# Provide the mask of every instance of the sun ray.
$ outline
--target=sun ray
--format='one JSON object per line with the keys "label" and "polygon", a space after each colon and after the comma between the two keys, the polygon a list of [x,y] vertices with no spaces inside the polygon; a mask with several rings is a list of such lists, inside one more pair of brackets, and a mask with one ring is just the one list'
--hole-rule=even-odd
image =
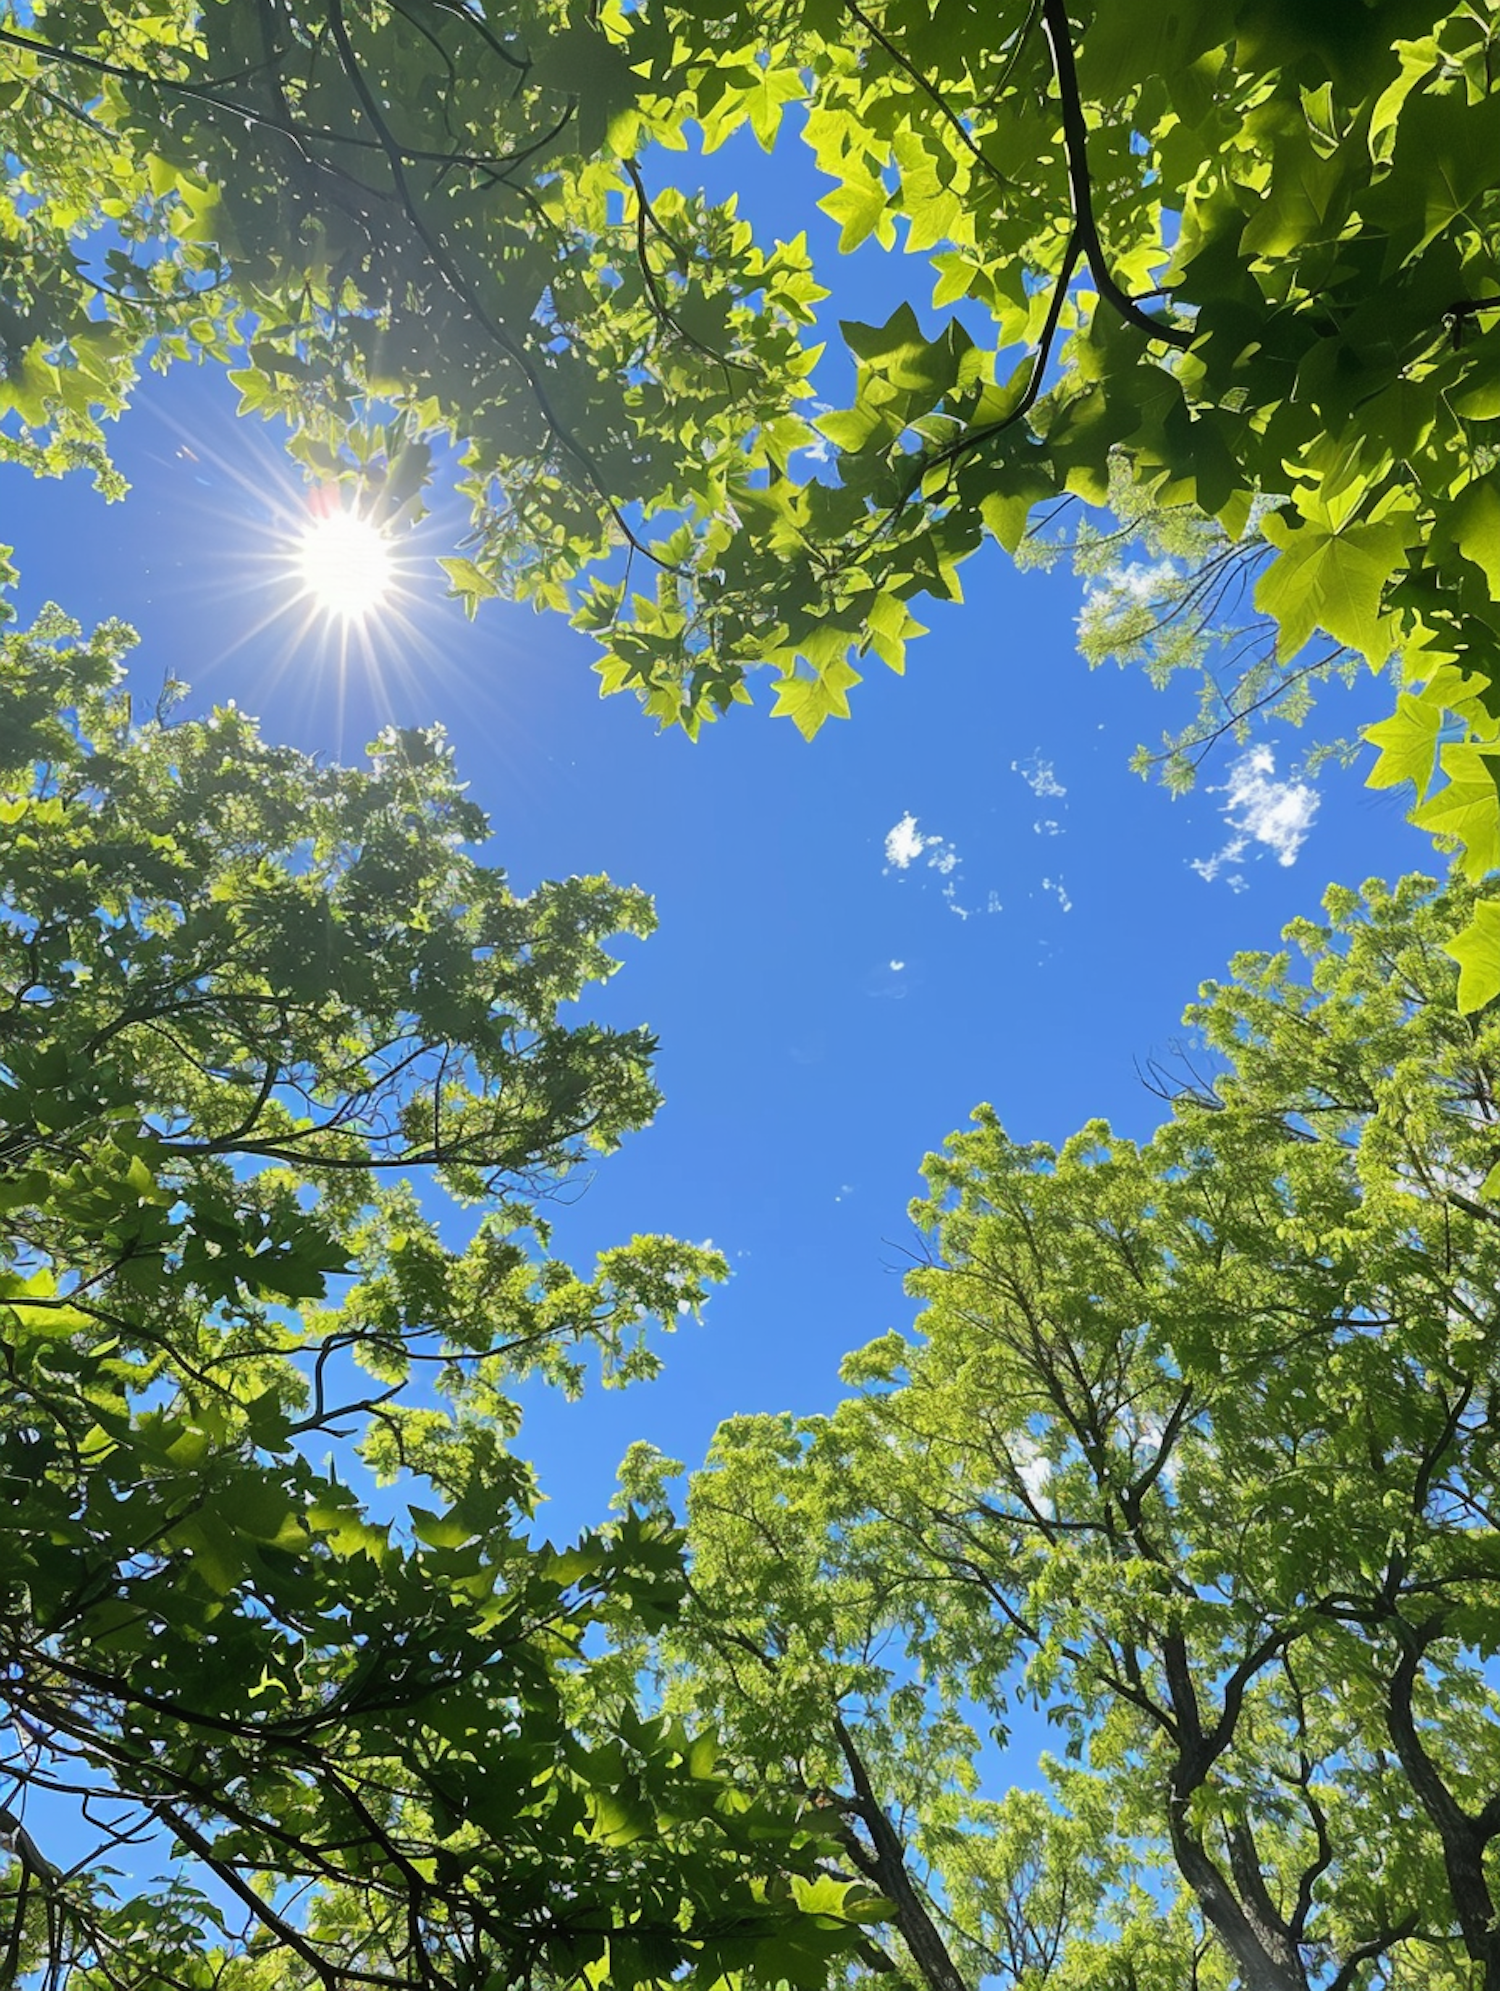
{"label": "sun ray", "polygon": [[[328,728],[331,751],[346,757],[383,726],[426,721],[438,691],[462,679],[467,708],[504,710],[514,723],[511,689],[502,675],[461,665],[453,649],[454,611],[441,599],[437,558],[457,547],[468,527],[467,507],[452,492],[439,492],[423,521],[384,520],[381,489],[324,482],[309,489],[287,457],[259,430],[214,407],[197,410],[191,423],[149,397],[143,404],[168,433],[170,445],[158,460],[175,472],[169,484],[173,523],[160,537],[190,544],[193,555],[172,574],[172,594],[200,611],[195,635],[202,645],[191,678],[204,694],[246,696],[301,713],[307,724]],[[336,513],[354,519],[385,541],[386,582],[380,602],[353,614],[327,602],[306,571],[303,548],[321,523]],[[507,654],[516,640],[501,628],[496,637]]]}

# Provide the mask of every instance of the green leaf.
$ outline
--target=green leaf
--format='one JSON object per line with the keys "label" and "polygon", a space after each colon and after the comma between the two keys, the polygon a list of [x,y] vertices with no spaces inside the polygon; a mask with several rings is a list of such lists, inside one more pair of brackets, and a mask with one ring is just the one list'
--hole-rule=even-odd
{"label": "green leaf", "polygon": [[1448,782],[1412,813],[1411,820],[1418,827],[1457,841],[1463,850],[1462,867],[1467,876],[1477,879],[1500,867],[1500,794],[1496,787],[1494,756],[1498,750],[1459,743],[1443,746],[1440,757]]}
{"label": "green leaf", "polygon": [[481,602],[494,597],[500,592],[498,585],[484,573],[470,559],[459,557],[441,557],[438,562],[448,576],[451,595],[462,600],[469,619],[473,619]]}
{"label": "green leaf", "polygon": [[1366,785],[1372,788],[1392,787],[1410,779],[1415,786],[1419,800],[1425,794],[1432,776],[1443,718],[1441,706],[1403,691],[1398,696],[1395,715],[1365,728],[1363,737],[1380,750],[1377,762],[1368,775]]}
{"label": "green leaf", "polygon": [[1492,600],[1500,601],[1500,477],[1493,473],[1475,479],[1465,486],[1453,504],[1450,526],[1454,540],[1465,556],[1484,572]]}
{"label": "green leaf", "polygon": [[1480,1011],[1500,993],[1500,905],[1486,901],[1477,905],[1469,923],[1453,940],[1445,944],[1445,950],[1459,965],[1458,1007],[1463,1013]]}
{"label": "green leaf", "polygon": [[822,198],[817,204],[840,228],[839,248],[841,253],[849,253],[873,235],[885,249],[892,246],[896,235],[888,197],[880,181],[851,178]]}
{"label": "green leaf", "polygon": [[413,1532],[417,1539],[430,1547],[441,1549],[461,1547],[473,1538],[474,1531],[469,1525],[450,1514],[442,1515],[413,1504],[408,1510],[411,1516]]}
{"label": "green leaf", "polygon": [[812,739],[828,717],[849,718],[848,690],[860,681],[860,674],[851,666],[843,662],[827,664],[817,675],[788,674],[776,682],[772,716],[789,716],[805,738]]}
{"label": "green leaf", "polygon": [[1362,654],[1373,667],[1383,664],[1397,644],[1395,627],[1382,612],[1382,592],[1403,561],[1405,530],[1394,521],[1350,525],[1335,533],[1310,522],[1295,529],[1273,516],[1265,521],[1266,536],[1279,551],[1256,585],[1255,606],[1278,622],[1278,654],[1289,659],[1319,630]]}

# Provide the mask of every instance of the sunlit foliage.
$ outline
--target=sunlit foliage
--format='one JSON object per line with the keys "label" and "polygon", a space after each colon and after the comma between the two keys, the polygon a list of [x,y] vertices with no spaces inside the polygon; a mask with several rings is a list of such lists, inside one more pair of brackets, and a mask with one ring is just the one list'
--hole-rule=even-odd
{"label": "sunlit foliage", "polygon": [[[985,1977],[1013,1986],[1443,1987],[1500,1984],[1500,1698],[1500,1523],[1493,1496],[1500,1387],[1500,1223],[1492,1189],[1500,1163],[1500,1019],[1458,1016],[1447,944],[1475,909],[1470,890],[1411,880],[1328,895],[1324,922],[1297,921],[1278,956],[1245,956],[1188,1011],[1197,1060],[1171,1083],[1172,1117],[1142,1146],[1091,1123],[1059,1149],[1010,1139],[989,1107],[927,1162],[916,1332],[885,1334],[845,1362],[849,1398],[830,1416],[731,1419],[689,1492],[693,1608],[658,1654],[670,1705],[716,1716],[739,1761],[844,1823],[846,1864],[892,1899],[910,1968],[930,1991],[957,1991]],[[662,1461],[638,1449],[627,1477],[639,1499],[660,1498]],[[1052,1725],[1056,1754],[1035,1772],[1037,1717]],[[1013,1729],[1026,1749],[995,1755]]]}
{"label": "sunlit foliage", "polygon": [[574,1392],[592,1367],[621,1382],[655,1368],[646,1330],[694,1309],[723,1266],[712,1250],[639,1236],[578,1272],[549,1251],[544,1197],[583,1155],[610,1150],[653,1112],[650,1036],[558,1016],[613,969],[607,939],[650,930],[649,902],[598,877],[546,883],[523,899],[472,853],[488,830],[436,735],[386,732],[361,773],[273,746],[232,706],[199,721],[135,723],[117,669],[129,632],[108,626],[86,639],[56,613],[0,643],[0,1696],[9,1752],[0,1779],[0,1981],[125,1991],[322,1991],[356,1985],[451,1991],[533,1984],[710,1985],[745,1970],[814,1987],[857,1934],[861,1900],[819,1872],[819,1834],[724,1776],[710,1734],[590,1696],[591,1649],[666,1624],[684,1597],[677,1536],[633,1514],[556,1549],[530,1530],[537,1489],[513,1439],[516,1381],[530,1374]]}
{"label": "sunlit foliage", "polygon": [[[1325,640],[1379,668],[1399,653],[1409,687],[1380,733],[1379,782],[1414,781],[1429,825],[1457,839],[1477,875],[1500,854],[1493,762],[1500,659],[1500,189],[1500,113],[1494,0],[1188,1],[1143,12],[1129,0],[944,0],[575,7],[553,0],[472,9],[462,1],[43,0],[0,23],[0,102],[11,169],[3,343],[6,450],[43,469],[101,460],[96,415],[117,408],[139,352],[237,356],[245,407],[287,416],[316,474],[421,485],[430,438],[456,437],[476,530],[449,577],[471,608],[498,590],[568,610],[599,640],[604,687],[634,690],[658,721],[694,728],[747,694],[748,673],[768,671],[776,710],[809,733],[847,707],[867,652],[900,669],[923,597],[956,598],[961,564],[989,537],[1016,548],[1038,503],[1067,493],[1101,506],[1120,462],[1154,504],[1188,504],[1235,540],[1260,505],[1268,552],[1254,602],[1277,625],[1275,671]],[[805,143],[845,249],[900,246],[910,294],[882,324],[840,326],[856,385],[850,405],[812,415],[810,324],[821,293],[792,215],[782,244],[759,246],[732,203],[705,202],[683,148],[746,130],[767,148]],[[1465,936],[1465,1003],[1500,991],[1500,940]]]}

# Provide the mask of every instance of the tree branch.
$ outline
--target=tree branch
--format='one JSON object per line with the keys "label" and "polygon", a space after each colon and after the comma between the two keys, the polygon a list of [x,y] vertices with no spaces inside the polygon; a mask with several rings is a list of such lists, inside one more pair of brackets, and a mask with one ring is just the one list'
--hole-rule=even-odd
{"label": "tree branch", "polygon": [[952,108],[936,87],[903,53],[900,49],[870,18],[856,0],[844,0],[848,10],[889,58],[933,104],[984,172],[1001,188],[1007,188],[1011,183],[988,158],[962,119]]}
{"label": "tree branch", "polygon": [[503,329],[430,227],[413,195],[405,173],[405,155],[388,126],[350,43],[341,0],[326,0],[328,19],[344,72],[386,156],[397,198],[433,266],[453,295],[473,316],[499,351],[516,366],[527,384],[549,436],[580,465],[588,481],[628,543],[656,565],[674,573],[683,571],[665,562],[634,532],[600,475],[588,450],[562,421],[523,347]]}
{"label": "tree branch", "polygon": [[1072,206],[1077,234],[1090,272],[1099,294],[1122,318],[1154,339],[1183,350],[1192,344],[1194,334],[1187,327],[1175,325],[1146,312],[1118,284],[1111,273],[1093,209],[1092,187],[1087,160],[1087,131],[1076,72],[1066,0],[1043,0],[1042,23],[1049,45],[1060,102]]}
{"label": "tree branch", "polygon": [[865,1867],[869,1875],[896,1908],[896,1926],[931,1991],[970,1991],[910,1876],[904,1848],[873,1788],[862,1755],[840,1714],[835,1710],[832,1727],[855,1789],[858,1815],[870,1834],[875,1856]]}
{"label": "tree branch", "polygon": [[1413,1790],[1437,1832],[1455,1912],[1469,1956],[1483,1969],[1487,1986],[1500,1982],[1500,1931],[1496,1925],[1495,1905],[1484,1869],[1485,1837],[1481,1822],[1464,1812],[1421,1740],[1411,1700],[1416,1676],[1427,1648],[1443,1635],[1444,1615],[1439,1614],[1414,1628],[1396,1620],[1403,1649],[1387,1689],[1386,1717],[1392,1743]]}
{"label": "tree branch", "polygon": [[1364,1964],[1382,1956],[1396,1944],[1412,1935],[1419,1926],[1419,1915],[1412,1913],[1397,1924],[1391,1926],[1377,1935],[1353,1947],[1348,1953],[1329,1986],[1327,1991],[1351,1991],[1359,1970]]}
{"label": "tree branch", "polygon": [[882,526],[890,524],[932,471],[951,464],[1021,422],[1038,399],[1064,302],[1082,248],[1076,228],[1069,237],[1063,260],[1055,279],[1047,313],[1028,380],[1018,403],[1001,418],[972,430],[919,461],[898,498],[881,522]]}
{"label": "tree branch", "polygon": [[631,157],[622,161],[636,193],[636,221],[637,257],[652,308],[659,321],[670,329],[691,349],[701,356],[725,369],[731,368],[754,377],[759,377],[759,368],[721,353],[694,336],[676,317],[661,291],[659,280],[650,265],[647,232],[648,222],[666,236],[651,206],[637,162]]}

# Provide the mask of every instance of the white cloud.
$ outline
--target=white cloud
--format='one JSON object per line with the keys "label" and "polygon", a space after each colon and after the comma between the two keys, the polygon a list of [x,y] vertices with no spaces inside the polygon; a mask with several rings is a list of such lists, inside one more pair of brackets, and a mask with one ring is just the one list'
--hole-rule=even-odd
{"label": "white cloud", "polygon": [[1051,1465],[1034,1439],[1024,1433],[1012,1442],[1010,1462],[1023,1489],[1032,1506],[1045,1513],[1052,1513],[1052,1500],[1047,1490],[1052,1470]]}
{"label": "white cloud", "polygon": [[[1238,863],[1247,846],[1247,839],[1241,836],[1232,839],[1210,857],[1190,860],[1190,867],[1206,882],[1212,883],[1226,866]],[[1235,890],[1246,889],[1242,874],[1237,873],[1227,880]]]}
{"label": "white cloud", "polygon": [[1012,771],[1017,772],[1039,799],[1058,798],[1065,796],[1068,790],[1056,778],[1054,764],[1050,761],[1043,759],[1038,751],[1025,762],[1012,761],[1011,765]]}
{"label": "white cloud", "polygon": [[1087,581],[1085,607],[1080,617],[1112,611],[1128,605],[1148,605],[1157,600],[1165,588],[1179,578],[1178,569],[1169,558],[1153,564],[1141,562],[1122,563]]}
{"label": "white cloud", "polygon": [[1225,813],[1233,828],[1268,846],[1283,866],[1292,865],[1310,830],[1319,805],[1319,794],[1307,783],[1275,780],[1275,758],[1268,747],[1257,745],[1231,767]]}
{"label": "white cloud", "polygon": [[1059,909],[1064,913],[1071,912],[1073,904],[1060,877],[1055,880],[1045,876],[1041,881],[1043,890],[1055,893],[1059,903]]}
{"label": "white cloud", "polygon": [[[954,844],[940,835],[924,833],[914,813],[906,812],[886,834],[884,841],[885,870],[905,873],[920,862],[923,868],[935,872],[942,881],[941,895],[951,912],[965,922],[980,908],[964,903],[960,896],[964,883],[961,855]],[[985,911],[1001,910],[997,895],[991,890]],[[899,973],[905,963],[892,961],[890,965],[892,973]],[[1052,779],[1049,766],[1045,771],[1045,779]]]}
{"label": "white cloud", "polygon": [[923,834],[914,815],[908,812],[885,834],[884,849],[887,870],[906,871],[920,859],[925,858],[927,868],[934,869],[944,878],[951,878],[962,861],[954,845],[939,835]]}
{"label": "white cloud", "polygon": [[865,984],[865,993],[870,999],[899,1002],[905,1000],[910,992],[912,984],[906,972],[907,964],[904,960],[892,959],[887,963],[872,970]]}
{"label": "white cloud", "polygon": [[886,834],[884,845],[887,868],[906,870],[928,847],[943,841],[936,837],[924,837],[919,833],[915,816],[907,812]]}
{"label": "white cloud", "polygon": [[1239,757],[1229,768],[1229,779],[1220,793],[1224,794],[1223,815],[1233,835],[1210,857],[1191,860],[1191,866],[1207,883],[1226,873],[1226,881],[1235,892],[1249,889],[1242,873],[1234,870],[1255,843],[1273,852],[1281,866],[1292,866],[1312,827],[1321,800],[1316,790],[1305,782],[1275,779],[1275,757],[1268,745],[1258,744]]}
{"label": "white cloud", "polygon": [[1049,818],[1035,820],[1032,826],[1034,834],[1043,835],[1057,835],[1062,833],[1062,828],[1057,820]]}
{"label": "white cloud", "polygon": [[[832,454],[832,446],[828,439],[820,433],[815,433],[814,441],[803,445],[799,453],[803,455],[810,461],[820,463],[828,461]],[[810,421],[823,414],[832,412],[832,404],[814,399],[810,404],[803,404],[803,418]]]}

